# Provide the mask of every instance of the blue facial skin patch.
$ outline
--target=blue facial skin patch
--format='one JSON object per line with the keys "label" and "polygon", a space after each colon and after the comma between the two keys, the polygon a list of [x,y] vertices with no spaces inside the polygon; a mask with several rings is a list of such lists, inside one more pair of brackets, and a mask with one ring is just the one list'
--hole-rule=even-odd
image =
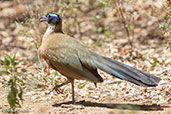
{"label": "blue facial skin patch", "polygon": [[59,16],[58,15],[53,13],[49,13],[48,15],[49,15],[53,18],[59,19]]}
{"label": "blue facial skin patch", "polygon": [[59,21],[59,16],[58,15],[53,13],[49,13],[47,16],[49,22],[50,20],[54,22]]}

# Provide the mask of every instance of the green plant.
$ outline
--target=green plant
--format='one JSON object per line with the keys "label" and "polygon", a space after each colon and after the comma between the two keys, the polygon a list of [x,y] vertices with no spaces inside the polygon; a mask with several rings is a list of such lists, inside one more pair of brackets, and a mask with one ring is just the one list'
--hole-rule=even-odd
{"label": "green plant", "polygon": [[105,14],[100,14],[102,15],[96,15],[96,17],[95,17],[97,29],[94,31],[99,34],[103,34],[104,38],[102,39],[98,39],[96,42],[95,40],[95,45],[100,46],[104,44],[105,42],[109,42],[115,39],[115,37],[111,32],[110,28],[109,27],[105,27],[103,22],[105,17]]}
{"label": "green plant", "polygon": [[19,67],[19,63],[23,62],[23,60],[18,60],[17,62],[16,57],[16,53],[13,57],[7,56],[4,57],[4,60],[1,60],[2,63],[5,68],[5,69],[3,72],[2,70],[2,74],[6,75],[10,75],[10,80],[8,82],[8,94],[7,99],[10,106],[9,113],[18,113],[14,110],[18,107],[21,107],[21,104],[23,100],[23,91],[21,85],[25,85],[24,84],[23,80],[18,76],[23,75],[23,73],[18,71]]}
{"label": "green plant", "polygon": [[169,38],[168,44],[168,48],[170,48],[171,50],[171,38]]}
{"label": "green plant", "polygon": [[153,60],[155,61],[151,62],[152,66],[156,66],[158,62],[159,64],[159,61],[157,60]]}
{"label": "green plant", "polygon": [[167,43],[168,43],[167,49],[170,49],[171,51],[171,36],[170,38],[171,34],[171,24],[170,26],[171,20],[171,5],[170,7],[169,2],[167,3],[168,5],[165,6],[166,15],[164,19],[163,18],[163,23],[159,24],[159,29],[161,29],[163,37],[167,39]]}
{"label": "green plant", "polygon": [[77,87],[77,88],[81,89],[85,87],[86,85],[83,83],[79,83]]}

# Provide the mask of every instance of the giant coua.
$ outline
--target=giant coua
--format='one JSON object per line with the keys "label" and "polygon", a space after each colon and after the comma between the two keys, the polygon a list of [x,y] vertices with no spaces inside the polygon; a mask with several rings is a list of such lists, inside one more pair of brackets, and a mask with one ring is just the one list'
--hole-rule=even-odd
{"label": "giant coua", "polygon": [[56,90],[60,87],[66,84],[71,83],[72,87],[72,102],[74,102],[75,101],[74,96],[74,79],[88,80],[96,84],[98,82],[103,82],[103,78],[98,74],[97,69],[99,69],[112,75],[120,79],[125,80],[140,86],[147,87],[151,87],[156,86],[161,79],[157,77],[139,70],[127,65],[110,58],[102,56],[99,55],[91,51],[80,43],[78,40],[63,33],[62,30],[62,20],[59,16],[58,14],[52,13],[48,13],[47,15],[40,18],[40,22],[46,21],[49,25],[44,35],[42,40],[42,44],[40,48],[40,54],[45,61],[54,69],[58,71],[63,75],[67,77],[68,80],[64,83],[60,85],[55,86],[51,91]]}

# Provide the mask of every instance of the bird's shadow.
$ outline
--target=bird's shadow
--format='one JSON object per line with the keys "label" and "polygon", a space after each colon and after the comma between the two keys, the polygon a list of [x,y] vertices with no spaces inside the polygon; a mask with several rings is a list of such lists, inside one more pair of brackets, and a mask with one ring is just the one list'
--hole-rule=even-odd
{"label": "bird's shadow", "polygon": [[[76,102],[75,105],[82,105],[86,107],[101,107],[113,109],[117,109],[128,110],[135,110],[150,111],[154,111],[163,110],[165,108],[169,108],[169,106],[152,105],[146,105],[130,104],[124,104],[108,103],[101,103],[86,101],[78,101],[80,102]],[[53,105],[55,107],[59,107],[64,104],[72,104],[72,102],[71,101],[67,102],[57,103]]]}

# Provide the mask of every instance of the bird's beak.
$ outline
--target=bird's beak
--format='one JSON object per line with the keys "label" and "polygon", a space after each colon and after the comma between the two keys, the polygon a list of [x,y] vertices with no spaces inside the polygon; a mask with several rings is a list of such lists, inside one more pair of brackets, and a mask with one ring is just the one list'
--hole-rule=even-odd
{"label": "bird's beak", "polygon": [[39,21],[42,22],[47,21],[47,17],[45,16],[43,16],[39,18]]}

